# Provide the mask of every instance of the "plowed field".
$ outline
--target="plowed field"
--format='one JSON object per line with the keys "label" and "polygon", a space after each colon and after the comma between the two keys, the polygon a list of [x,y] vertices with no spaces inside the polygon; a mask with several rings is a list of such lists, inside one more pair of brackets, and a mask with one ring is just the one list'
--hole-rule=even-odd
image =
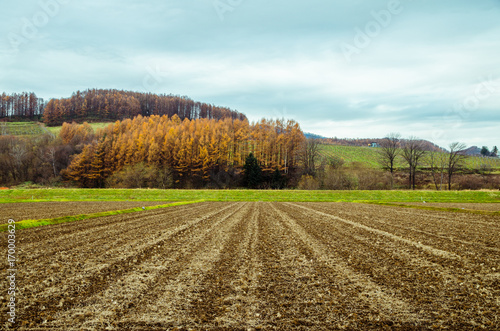
{"label": "plowed field", "polygon": [[103,202],[89,201],[81,201],[59,202],[52,202],[15,203],[6,203],[0,204],[1,216],[2,223],[6,223],[7,218],[12,218],[18,221],[30,219],[42,219],[53,218],[83,214],[88,214],[109,211],[128,209],[139,207],[166,204],[168,202],[164,202],[110,201]]}
{"label": "plowed field", "polygon": [[496,212],[500,211],[500,203],[425,203],[427,204],[419,203],[404,203],[410,205],[422,206],[442,208],[455,208],[472,210],[491,211],[496,211]]}
{"label": "plowed field", "polygon": [[[394,329],[500,329],[500,216],[407,209],[396,207],[341,203],[207,202],[30,229],[18,231],[17,319],[16,327],[28,329],[95,330],[124,330],[209,329],[242,330],[268,329],[287,330],[376,329],[387,327]],[[6,294],[1,293],[1,326],[6,325]],[[6,247],[6,233],[1,233],[1,247]],[[8,267],[2,260],[3,275]]]}

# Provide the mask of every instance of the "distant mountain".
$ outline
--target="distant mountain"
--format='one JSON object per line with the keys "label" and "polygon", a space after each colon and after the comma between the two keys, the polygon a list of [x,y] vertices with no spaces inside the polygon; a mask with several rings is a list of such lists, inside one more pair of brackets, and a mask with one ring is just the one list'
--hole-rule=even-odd
{"label": "distant mountain", "polygon": [[327,139],[326,137],[318,135],[313,133],[305,132],[304,135],[307,139]]}
{"label": "distant mountain", "polygon": [[470,156],[481,156],[481,148],[480,148],[476,146],[471,146],[473,147],[470,147],[465,150],[464,149],[464,154]]}
{"label": "distant mountain", "polygon": [[[369,147],[380,145],[384,139],[382,138],[338,138],[322,138],[322,143],[332,145],[348,146]],[[439,146],[431,142],[426,140],[421,140],[424,144],[426,150],[431,151],[447,151]]]}

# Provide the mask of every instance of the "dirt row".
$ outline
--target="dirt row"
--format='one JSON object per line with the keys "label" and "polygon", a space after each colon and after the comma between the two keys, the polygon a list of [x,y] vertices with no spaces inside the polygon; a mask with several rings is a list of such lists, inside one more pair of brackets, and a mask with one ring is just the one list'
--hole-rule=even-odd
{"label": "dirt row", "polygon": [[95,213],[109,211],[128,209],[146,206],[152,206],[166,204],[169,202],[149,202],[127,201],[97,201],[76,201],[72,202],[39,202],[17,203],[4,203],[0,204],[1,214],[0,224],[6,224],[8,219],[13,219],[17,221],[31,219],[44,219],[68,216]]}
{"label": "dirt row", "polygon": [[[498,217],[462,214],[456,220],[454,213],[416,210],[413,219],[408,209],[383,206],[325,203],[227,203],[219,202],[182,206],[19,231],[18,327],[22,329],[111,330],[219,329],[226,330],[268,330],[395,329],[448,328],[452,329],[499,328],[500,298]],[[5,295],[1,294],[1,325],[5,324]],[[7,237],[3,233],[0,237],[3,248]]]}
{"label": "dirt row", "polygon": [[[445,245],[445,238],[433,238],[427,239],[428,235],[407,228],[403,233],[400,227],[380,226],[384,223],[372,221],[378,218],[384,218],[386,223],[404,223],[405,217],[388,218],[387,214],[388,208],[370,208],[370,217],[366,217],[366,209],[372,206],[347,206],[316,204],[303,204],[301,205],[287,205],[286,209],[309,234],[314,235],[326,244],[330,243],[330,249],[337,251],[352,269],[368,276],[370,280],[410,304],[429,326],[460,328],[498,325],[499,302],[497,298],[500,293],[498,266],[498,251],[500,247],[498,232],[490,231],[495,239],[492,245],[495,251],[485,247],[473,245],[466,247],[462,244],[455,245],[461,249],[454,249],[452,245]],[[469,234],[481,231],[470,228]],[[306,221],[313,218],[315,222]],[[420,222],[415,218],[414,223]],[[343,216],[337,217],[340,212]],[[397,209],[391,211],[398,213]]]}
{"label": "dirt row", "polygon": [[490,211],[494,211],[499,212],[500,210],[500,203],[427,203],[420,202],[416,203],[403,203],[406,205],[424,206],[428,207],[447,208],[454,208],[470,210]]}

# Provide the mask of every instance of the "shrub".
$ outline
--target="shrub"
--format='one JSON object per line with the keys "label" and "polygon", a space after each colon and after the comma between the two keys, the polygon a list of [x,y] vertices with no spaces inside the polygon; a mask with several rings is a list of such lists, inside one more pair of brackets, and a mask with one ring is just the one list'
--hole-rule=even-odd
{"label": "shrub", "polygon": [[320,182],[312,176],[310,175],[303,175],[300,180],[298,184],[298,189],[305,190],[318,190],[320,187]]}
{"label": "shrub", "polygon": [[475,175],[464,175],[460,177],[459,177],[457,181],[459,190],[478,190],[482,188],[483,186],[482,181],[480,177]]}
{"label": "shrub", "polygon": [[108,187],[115,188],[145,188],[143,187],[168,189],[173,187],[173,177],[172,172],[169,168],[163,167],[164,168],[152,165],[146,165],[142,162],[135,165],[127,166],[120,171],[116,172],[108,178],[106,182]]}

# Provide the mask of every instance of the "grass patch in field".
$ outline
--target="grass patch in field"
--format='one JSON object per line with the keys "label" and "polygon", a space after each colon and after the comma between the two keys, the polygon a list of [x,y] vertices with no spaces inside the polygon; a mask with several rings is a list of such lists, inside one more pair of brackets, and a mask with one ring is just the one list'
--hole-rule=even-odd
{"label": "grass patch in field", "polygon": [[46,132],[40,124],[36,122],[2,122],[0,125],[0,135],[28,136],[35,136],[44,134]]}
{"label": "grass patch in field", "polygon": [[26,202],[65,201],[193,201],[197,200],[214,201],[269,201],[304,202],[418,202],[424,201],[428,202],[481,203],[500,203],[500,191],[334,191],[318,190],[314,191],[298,190],[172,190],[150,189],[16,189],[12,190],[0,190],[0,203]]}
{"label": "grass patch in field", "polygon": [[[192,204],[201,202],[203,201],[185,201],[181,202],[178,202],[161,205],[145,207],[144,209],[140,207],[128,209],[95,213],[60,217],[56,218],[36,220],[25,220],[15,223],[16,227],[16,230],[37,227],[41,226],[58,224],[102,217],[123,214],[133,213],[142,211],[147,210],[151,210],[176,206]],[[8,224],[0,224],[0,232],[5,232],[8,228]]]}
{"label": "grass patch in field", "polygon": [[[89,123],[89,125],[93,128],[94,132],[98,129],[101,129],[106,127],[110,124],[115,123],[113,122],[96,122],[94,123]],[[52,127],[47,127],[48,130],[52,133],[57,136],[61,130],[62,126],[54,126]]]}

